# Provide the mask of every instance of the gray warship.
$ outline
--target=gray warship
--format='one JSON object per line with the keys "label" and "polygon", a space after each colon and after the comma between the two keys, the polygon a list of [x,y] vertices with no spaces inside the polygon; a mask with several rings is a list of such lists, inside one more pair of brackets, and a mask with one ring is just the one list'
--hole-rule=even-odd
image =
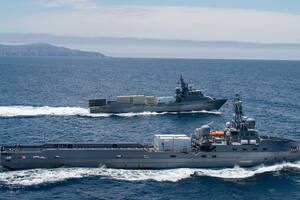
{"label": "gray warship", "polygon": [[181,88],[177,87],[175,96],[169,97],[160,97],[140,95],[122,96],[117,96],[116,100],[97,99],[93,99],[89,100],[89,107],[90,113],[127,113],[134,112],[132,113],[147,112],[177,112],[200,111],[204,110],[208,111],[213,110],[217,110],[228,100],[224,99],[217,99],[204,95],[202,91],[194,89],[193,87],[188,85],[184,80],[181,74],[180,80],[180,84]]}
{"label": "gray warship", "polygon": [[160,134],[154,135],[154,141],[152,145],[146,144],[124,143],[102,144],[55,143],[40,145],[7,145],[1,147],[1,163],[3,167],[14,170],[24,169],[39,168],[74,167],[94,167],[105,166],[111,168],[136,169],[153,169],[176,168],[213,168],[232,167],[238,165],[242,167],[249,167],[261,164],[272,164],[287,161],[292,162],[300,159],[300,142],[293,140],[269,136],[259,136],[256,129],[255,120],[244,116],[242,109],[242,102],[239,96],[235,96],[234,109],[235,113],[233,119],[226,123],[224,130],[212,130],[209,125],[204,125],[196,130],[190,137],[183,134]]}

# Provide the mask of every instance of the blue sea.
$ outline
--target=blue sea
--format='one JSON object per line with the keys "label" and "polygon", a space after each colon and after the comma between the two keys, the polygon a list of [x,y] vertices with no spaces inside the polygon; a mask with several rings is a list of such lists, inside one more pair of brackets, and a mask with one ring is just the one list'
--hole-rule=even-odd
{"label": "blue sea", "polygon": [[[154,133],[181,133],[189,135],[199,126],[212,122],[215,128],[223,128],[226,121],[232,118],[232,99],[237,92],[243,97],[245,115],[256,118],[259,133],[263,134],[287,137],[293,139],[300,139],[300,61],[227,60],[175,59],[144,59],[122,58],[92,59],[74,58],[0,58],[0,144],[15,144],[53,142],[128,142],[151,143]],[[246,169],[237,167],[220,169],[191,169],[145,170],[125,170],[104,168],[67,168],[12,171],[0,169],[0,199],[62,199],[66,200],[105,199],[221,199],[225,200],[238,199],[300,199],[300,162],[294,163],[281,163],[271,166],[258,166]],[[230,99],[219,111],[176,114],[171,113],[88,114],[87,101],[92,98],[104,98],[111,99],[118,95],[141,94],[160,96],[173,96],[180,73],[190,83],[212,97]]]}

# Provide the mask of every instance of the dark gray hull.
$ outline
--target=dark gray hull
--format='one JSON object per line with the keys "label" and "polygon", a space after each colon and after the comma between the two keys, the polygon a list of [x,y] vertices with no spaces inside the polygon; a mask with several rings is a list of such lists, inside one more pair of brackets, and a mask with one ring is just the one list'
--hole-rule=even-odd
{"label": "dark gray hull", "polygon": [[[264,164],[268,165],[285,161],[292,162],[300,159],[300,146],[299,142],[291,141],[271,141],[266,140],[259,145],[221,145],[216,146],[216,151],[208,152],[187,153],[179,152],[155,152],[146,150],[146,148],[83,148],[66,148],[62,149],[56,148],[42,148],[13,151],[2,151],[1,156],[2,166],[12,170],[39,168],[74,167],[99,167],[104,165],[110,168],[135,169],[154,169],[177,168],[213,168],[232,167],[236,165],[243,167],[249,167]],[[11,157],[9,161],[6,158]]]}
{"label": "dark gray hull", "polygon": [[225,99],[219,99],[221,100],[205,101],[197,101],[181,102],[177,102],[166,104],[144,105],[135,105],[128,103],[124,103],[114,102],[110,104],[107,104],[103,106],[98,106],[90,107],[90,113],[128,113],[132,112],[136,113],[145,112],[159,112],[157,113],[166,112],[181,112],[198,111],[207,110],[205,111],[217,110],[221,108],[227,100]]}

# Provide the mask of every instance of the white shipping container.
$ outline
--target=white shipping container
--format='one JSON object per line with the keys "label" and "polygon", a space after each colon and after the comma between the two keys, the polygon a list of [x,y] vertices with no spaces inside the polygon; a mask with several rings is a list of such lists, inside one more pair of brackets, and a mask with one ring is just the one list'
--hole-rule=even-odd
{"label": "white shipping container", "polygon": [[117,96],[117,102],[122,102],[125,103],[123,102],[130,103],[130,96]]}
{"label": "white shipping container", "polygon": [[135,104],[145,104],[145,96],[143,95],[133,95],[132,98],[132,103]]}
{"label": "white shipping container", "polygon": [[191,138],[186,135],[182,134],[176,134],[172,135],[166,134],[157,134],[155,135],[154,136],[154,148],[160,151],[172,151],[176,152],[185,151],[189,151],[191,148]]}
{"label": "white shipping container", "polygon": [[145,100],[146,104],[151,105],[156,104],[156,100],[155,96],[146,96],[146,102]]}

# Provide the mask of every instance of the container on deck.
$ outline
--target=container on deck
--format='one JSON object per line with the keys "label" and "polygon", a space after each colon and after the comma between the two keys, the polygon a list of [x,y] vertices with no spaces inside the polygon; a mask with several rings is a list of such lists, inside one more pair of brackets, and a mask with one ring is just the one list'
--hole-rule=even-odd
{"label": "container on deck", "polygon": [[186,135],[182,134],[176,134],[172,135],[166,134],[158,134],[154,135],[154,148],[159,151],[171,151],[176,152],[189,151],[191,148],[191,138]]}
{"label": "container on deck", "polygon": [[145,104],[145,96],[143,95],[133,95],[132,98],[132,103],[135,104]]}
{"label": "container on deck", "polygon": [[106,99],[92,99],[90,100],[89,101],[89,107],[99,106],[103,106],[106,105]]}
{"label": "container on deck", "polygon": [[156,104],[156,97],[154,96],[146,96],[146,101],[144,102],[148,105],[152,105]]}
{"label": "container on deck", "polygon": [[130,103],[130,96],[117,96],[117,102],[124,103]]}

